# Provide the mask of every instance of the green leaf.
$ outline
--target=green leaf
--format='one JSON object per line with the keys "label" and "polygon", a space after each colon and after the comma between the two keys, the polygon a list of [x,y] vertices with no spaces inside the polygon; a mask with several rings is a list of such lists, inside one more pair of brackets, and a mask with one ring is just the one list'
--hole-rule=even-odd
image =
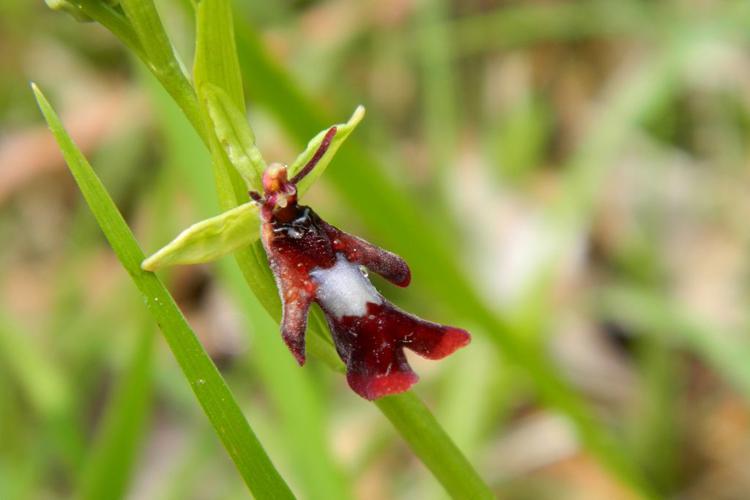
{"label": "green leaf", "polygon": [[76,0],[73,5],[76,9],[80,11],[80,15],[92,19],[108,29],[136,54],[140,58],[147,63],[147,59],[144,50],[132,25],[121,11],[100,0]]}
{"label": "green leaf", "polygon": [[242,80],[234,37],[232,9],[229,0],[202,0],[196,3],[196,45],[194,69],[194,76],[195,88],[202,94],[207,91],[205,84],[209,83],[223,90],[237,109],[245,109],[244,95],[242,88]]}
{"label": "green leaf", "polygon": [[203,87],[202,91],[215,132],[228,158],[243,178],[250,189],[260,192],[263,190],[261,180],[266,164],[259,150],[255,144],[255,137],[245,114],[238,109],[224,90],[207,82]]}
{"label": "green leaf", "polygon": [[122,6],[125,13],[135,31],[152,67],[158,72],[165,73],[182,73],[182,69],[178,62],[171,43],[164,28],[155,6],[152,0],[122,0]]}
{"label": "green leaf", "polygon": [[[235,47],[231,6],[229,0],[202,0],[196,6],[196,44],[194,66],[194,83],[199,95],[202,114],[206,123],[211,123],[210,115],[207,108],[208,97],[207,93],[213,88],[218,88],[225,92],[236,109],[246,109],[242,87],[242,81]],[[226,211],[247,200],[247,191],[238,173],[229,160],[215,132],[212,130],[207,133],[207,144],[211,153],[213,172],[221,208]]]}
{"label": "green leaf", "polygon": [[[130,41],[129,46],[134,47],[138,55],[148,68],[159,80],[183,110],[201,136],[205,140],[205,123],[201,116],[195,92],[190,83],[164,28],[153,0],[122,0],[121,5],[130,24],[129,30],[121,28],[117,13],[110,13],[101,16],[102,24],[109,27],[119,28],[123,36],[129,36],[132,30],[137,41]],[[101,3],[94,0],[80,0],[84,6],[84,11],[96,20],[100,20]],[[109,24],[103,24],[107,20]]]}
{"label": "green leaf", "polygon": [[74,144],[63,127],[58,117],[38,88],[34,84],[33,89],[42,112],[82,193],[107,239],[124,267],[143,296],[147,308],[159,325],[169,346],[193,391],[225,447],[252,493],[258,498],[294,498],[289,488],[276,470],[244,417],[240,408],[223,378],[181,313],[174,300],[162,282],[152,273],[143,271],[140,266],[144,256],[129,228],[106,190],[83,155]]}
{"label": "green leaf", "polygon": [[[313,170],[306,175],[297,185],[297,190],[300,195],[304,194],[322,174],[330,163],[336,152],[342,144],[364,117],[365,113],[365,108],[360,105],[355,110],[348,121],[346,123],[334,125],[337,129],[335,134],[326,152],[320,159]],[[312,139],[308,143],[306,148],[295,160],[289,167],[288,172],[288,176],[291,180],[302,169],[313,156],[320,146],[326,134],[331,127],[320,132]]]}
{"label": "green leaf", "polygon": [[174,240],[144,261],[141,266],[144,270],[153,271],[166,266],[181,264],[194,264],[212,261],[233,252],[242,247],[252,244],[259,236],[258,204],[249,202],[214,217],[197,223],[184,230]]}

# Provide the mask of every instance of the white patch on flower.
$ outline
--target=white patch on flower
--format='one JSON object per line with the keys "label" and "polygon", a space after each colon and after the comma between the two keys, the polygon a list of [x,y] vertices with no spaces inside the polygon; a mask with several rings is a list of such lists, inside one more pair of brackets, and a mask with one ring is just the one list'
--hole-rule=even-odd
{"label": "white patch on flower", "polygon": [[381,304],[382,298],[366,276],[364,276],[359,266],[350,262],[341,254],[337,254],[337,260],[335,265],[326,269],[317,268],[309,273],[318,285],[316,293],[316,298],[327,311],[340,320],[344,315],[357,317],[362,316],[367,313],[367,303]]}

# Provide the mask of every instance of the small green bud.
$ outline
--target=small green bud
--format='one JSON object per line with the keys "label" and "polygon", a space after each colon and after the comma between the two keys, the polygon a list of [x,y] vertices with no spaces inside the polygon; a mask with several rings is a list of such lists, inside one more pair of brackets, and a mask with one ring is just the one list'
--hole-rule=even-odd
{"label": "small green bud", "polygon": [[56,11],[63,11],[73,16],[78,22],[91,22],[92,20],[83,10],[80,6],[67,0],[44,0],[49,8]]}
{"label": "small green bud", "polygon": [[[45,0],[48,7],[53,10],[66,12],[73,16],[78,22],[91,22],[94,20],[84,12],[84,8],[79,3],[74,0]],[[117,7],[121,0],[99,0],[100,2],[112,7]]]}

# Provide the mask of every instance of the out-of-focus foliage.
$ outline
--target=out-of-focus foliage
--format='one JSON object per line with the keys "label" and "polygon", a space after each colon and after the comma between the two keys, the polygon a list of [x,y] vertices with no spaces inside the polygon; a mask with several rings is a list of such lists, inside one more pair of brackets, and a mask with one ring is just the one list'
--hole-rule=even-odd
{"label": "out-of-focus foliage", "polygon": [[[235,1],[236,34],[250,120],[265,160],[290,163],[312,135],[364,103],[369,115],[305,199],[332,223],[406,256],[414,272],[413,286],[403,291],[377,283],[400,306],[473,331],[473,345],[440,364],[413,359],[423,377],[416,391],[499,496],[511,498],[629,498],[637,493],[622,478],[631,463],[649,491],[684,498],[742,498],[750,488],[745,458],[750,450],[750,346],[747,332],[750,152],[750,8],[746,1],[620,0],[494,2],[431,0],[269,2]],[[220,498],[245,496],[244,486],[200,413],[165,345],[159,341],[150,355],[144,308],[85,207],[37,111],[27,81],[40,83],[148,252],[159,248],[183,227],[218,213],[208,152],[181,112],[132,53],[96,23],[81,23],[36,1],[0,1],[0,357],[0,498],[66,498],[89,487],[103,453],[102,437],[119,424],[125,435],[110,492],[137,498]],[[275,324],[247,289],[229,260],[216,265],[175,268],[167,278],[178,303],[228,382],[279,471],[301,498],[328,498],[332,492],[351,491],[359,498],[434,498],[444,493],[375,408],[352,395],[342,378],[314,360],[302,370],[284,349]],[[183,0],[158,0],[157,4],[181,61],[193,61],[193,6]],[[137,401],[125,411],[121,400]]]}

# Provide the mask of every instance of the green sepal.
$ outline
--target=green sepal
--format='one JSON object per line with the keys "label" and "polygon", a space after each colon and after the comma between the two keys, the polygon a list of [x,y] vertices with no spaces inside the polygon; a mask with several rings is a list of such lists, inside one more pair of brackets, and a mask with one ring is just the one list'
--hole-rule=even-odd
{"label": "green sepal", "polygon": [[[219,215],[192,225],[177,236],[173,241],[142,262],[143,270],[152,271],[171,265],[205,263],[233,252],[239,248],[254,243],[259,237],[259,206],[254,202],[248,202]],[[206,100],[217,135],[231,162],[238,170],[250,187],[262,192],[261,177],[265,163],[255,145],[254,135],[245,119],[223,90],[211,84],[203,84]],[[340,146],[363,118],[365,111],[364,107],[358,106],[347,123],[336,125],[337,131],[326,152],[312,171],[296,185],[301,196],[323,172]],[[305,151],[300,154],[289,169],[290,178],[300,171],[318,149],[329,128],[317,135],[309,142]]]}
{"label": "green sepal", "polygon": [[[306,192],[325,170],[340,146],[356,127],[363,118],[365,113],[365,108],[360,105],[355,110],[349,120],[345,123],[336,125],[337,131],[330,144],[328,149],[312,171],[303,178],[297,185],[297,191],[300,196]],[[288,178],[293,178],[305,165],[313,156],[321,144],[326,134],[330,128],[322,131],[313,138],[308,144],[306,148],[295,160],[288,168]]]}
{"label": "green sepal", "polygon": [[222,147],[230,161],[240,174],[249,188],[262,193],[261,177],[267,165],[255,143],[255,136],[244,113],[236,107],[227,93],[219,87],[208,82],[202,86],[202,91],[213,127]]}
{"label": "green sepal", "polygon": [[178,235],[174,240],[154,254],[143,261],[141,266],[143,270],[154,271],[165,266],[181,264],[194,264],[212,261],[230,253],[243,246],[250,245],[259,238],[259,226],[258,205],[254,202],[249,202],[211,218],[207,219],[190,226]]}

